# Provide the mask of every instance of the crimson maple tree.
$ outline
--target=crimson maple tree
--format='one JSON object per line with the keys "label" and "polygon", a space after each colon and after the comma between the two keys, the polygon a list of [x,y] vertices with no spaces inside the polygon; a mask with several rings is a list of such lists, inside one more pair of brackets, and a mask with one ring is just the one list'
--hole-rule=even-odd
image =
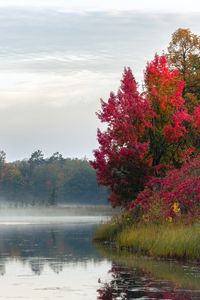
{"label": "crimson maple tree", "polygon": [[192,121],[192,117],[188,114],[184,99],[182,97],[183,91],[185,84],[180,78],[178,70],[170,70],[165,55],[159,56],[156,54],[154,60],[148,64],[145,73],[145,96],[154,113],[151,119],[152,126],[150,128],[148,132],[150,145],[149,149],[152,157],[152,165],[157,166],[161,164],[167,165],[172,164],[177,167],[181,165],[183,156],[187,154],[190,146],[187,125],[188,122]]}
{"label": "crimson maple tree", "polygon": [[99,149],[94,151],[95,160],[91,163],[96,171],[98,182],[110,188],[111,192],[110,200],[113,206],[125,205],[134,198],[139,191],[143,189],[145,180],[150,171],[150,163],[148,159],[148,142],[144,137],[147,128],[151,127],[150,119],[153,112],[144,97],[138,92],[137,85],[130,68],[124,70],[121,86],[116,95],[112,92],[107,102],[101,101],[102,110],[97,114],[99,119],[103,122],[107,123],[107,130],[104,132],[98,130],[98,135]]}
{"label": "crimson maple tree", "polygon": [[113,206],[127,206],[137,195],[144,187],[149,175],[155,174],[158,175],[158,169],[163,165],[170,165],[181,166],[181,160],[192,151],[188,142],[188,134],[187,123],[192,121],[192,117],[188,113],[183,100],[182,95],[184,83],[181,79],[177,70],[170,70],[165,55],[160,56],[156,55],[153,61],[147,64],[145,75],[145,84],[143,93],[139,93],[137,84],[130,68],[124,70],[121,86],[116,95],[112,91],[107,102],[101,101],[101,111],[97,115],[100,121],[107,124],[107,129],[104,131],[99,130],[97,136],[99,144],[99,149],[94,150],[94,155],[95,159],[91,163],[96,171],[98,182],[110,188],[111,193],[110,200]]}

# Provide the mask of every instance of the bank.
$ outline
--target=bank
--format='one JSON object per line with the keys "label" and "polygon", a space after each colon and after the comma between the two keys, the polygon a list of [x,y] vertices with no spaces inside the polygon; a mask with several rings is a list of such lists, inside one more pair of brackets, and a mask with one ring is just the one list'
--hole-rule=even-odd
{"label": "bank", "polygon": [[196,222],[195,224],[187,225],[183,223],[176,224],[172,223],[158,224],[134,223],[130,220],[124,220],[124,217],[114,217],[111,221],[100,225],[97,229],[94,235],[94,241],[105,244],[111,244],[119,250],[122,251],[127,251],[139,255],[171,259],[192,260],[200,261],[200,223]]}

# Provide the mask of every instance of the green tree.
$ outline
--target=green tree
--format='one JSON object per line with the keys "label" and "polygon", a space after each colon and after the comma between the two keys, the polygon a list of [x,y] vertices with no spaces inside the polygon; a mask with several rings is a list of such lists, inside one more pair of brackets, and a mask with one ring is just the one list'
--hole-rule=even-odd
{"label": "green tree", "polygon": [[49,161],[50,163],[55,161],[59,161],[63,162],[63,158],[62,154],[58,153],[60,152],[56,152],[52,154],[52,156],[48,159],[48,163]]}
{"label": "green tree", "polygon": [[29,160],[29,163],[32,165],[39,165],[43,163],[44,161],[44,155],[41,150],[36,150],[38,151],[33,152]]}
{"label": "green tree", "polygon": [[4,168],[6,160],[6,153],[2,150],[0,150],[0,181],[2,179],[3,173]]}

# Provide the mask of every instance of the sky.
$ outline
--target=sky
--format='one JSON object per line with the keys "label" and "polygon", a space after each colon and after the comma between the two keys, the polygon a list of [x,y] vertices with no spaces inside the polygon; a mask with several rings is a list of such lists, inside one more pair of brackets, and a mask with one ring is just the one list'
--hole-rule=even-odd
{"label": "sky", "polygon": [[143,74],[147,61],[152,60],[156,52],[161,53],[167,49],[172,33],[180,27],[188,28],[196,34],[200,35],[200,1],[193,0],[171,1],[142,1],[126,0],[120,1],[70,0],[0,0],[0,148],[6,152],[8,161],[29,158],[34,150],[41,149],[47,157],[57,151],[68,157],[91,158],[93,149],[97,147],[96,135],[97,129],[100,125],[95,113],[100,107],[100,98],[107,99],[111,90],[116,92],[119,87],[124,66],[130,66],[138,82],[142,83]]}
{"label": "sky", "polygon": [[67,10],[91,10],[95,11],[104,10],[114,10],[125,11],[135,10],[156,11],[185,12],[189,12],[194,11],[192,12],[200,11],[200,7],[199,0],[170,0],[166,1],[156,0],[139,0],[141,1],[135,0],[100,0],[54,0],[0,0],[0,6],[19,7],[43,7],[47,8],[51,7],[55,8],[59,8]]}

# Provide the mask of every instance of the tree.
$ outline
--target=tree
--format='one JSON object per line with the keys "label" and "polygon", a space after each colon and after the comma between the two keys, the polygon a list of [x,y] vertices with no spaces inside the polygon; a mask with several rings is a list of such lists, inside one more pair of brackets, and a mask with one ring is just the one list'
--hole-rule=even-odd
{"label": "tree", "polygon": [[34,152],[29,160],[16,161],[11,163],[5,162],[5,153],[0,151],[0,185],[1,195],[4,199],[16,204],[17,205],[32,205],[36,204],[49,205],[55,205],[60,202],[71,203],[72,201],[76,203],[98,203],[98,201],[105,201],[107,196],[107,190],[98,186],[96,179],[95,172],[86,159],[77,159],[63,158],[62,155],[57,152],[53,154],[50,158],[44,158],[41,151]]}
{"label": "tree", "polygon": [[191,146],[188,141],[188,134],[187,123],[192,120],[191,116],[188,114],[184,99],[182,98],[183,90],[185,85],[183,81],[179,79],[179,74],[178,70],[170,70],[166,57],[164,55],[160,56],[156,55],[153,61],[147,64],[145,75],[145,97],[154,113],[151,118],[151,126],[148,131],[148,138],[150,145],[149,150],[151,154],[153,167],[162,164],[172,164],[176,167],[181,166],[183,155],[187,152],[189,147]]}
{"label": "tree", "polygon": [[4,192],[7,191],[7,197],[9,200],[13,197],[16,205],[19,199],[18,197],[23,190],[25,182],[25,180],[18,167],[13,163],[8,163],[4,165],[4,170],[1,182],[1,189],[3,196],[4,194]]}
{"label": "tree", "polygon": [[34,165],[33,166],[42,164],[44,161],[44,155],[41,150],[36,150],[38,151],[33,152],[29,160],[30,165]]}
{"label": "tree", "polygon": [[5,167],[6,157],[6,153],[2,150],[0,150],[0,181],[2,179],[4,167]]}
{"label": "tree", "polygon": [[0,164],[5,164],[6,158],[6,153],[2,150],[0,150]]}
{"label": "tree", "polygon": [[174,68],[178,69],[180,73],[182,79],[186,84],[183,93],[183,95],[186,100],[186,105],[189,111],[192,113],[197,103],[200,103],[200,36],[194,34],[188,29],[180,28],[172,34],[172,39],[169,45],[168,50],[168,57],[170,65]]}
{"label": "tree", "polygon": [[[198,110],[196,106],[200,106],[200,36],[194,34],[188,29],[180,28],[173,33],[171,41],[168,48],[168,59],[171,66],[179,70],[181,79],[183,79],[185,83],[185,87],[183,91],[183,96],[186,102],[186,106],[189,112],[195,115]],[[199,132],[195,131],[193,127],[189,127],[189,133],[191,141],[194,147],[200,149],[200,145]]]}
{"label": "tree", "polygon": [[158,175],[158,169],[162,165],[170,165],[180,166],[183,154],[187,155],[190,148],[187,139],[188,132],[186,124],[191,121],[191,117],[187,112],[182,95],[184,84],[180,79],[178,70],[170,70],[165,55],[160,56],[156,55],[154,60],[148,64],[145,73],[145,89],[144,93],[140,94],[137,89],[137,84],[133,76],[131,69],[125,69],[120,89],[116,96],[112,91],[107,103],[101,100],[101,111],[97,114],[101,122],[107,123],[107,129],[103,132],[99,130],[97,134],[99,145],[99,149],[94,151],[95,160],[91,163],[96,171],[98,182],[110,188],[111,192],[110,200],[113,206],[125,206],[137,196],[138,192],[142,190],[149,175],[153,173]]}
{"label": "tree", "polygon": [[150,166],[148,158],[148,143],[144,137],[147,129],[151,127],[150,118],[153,113],[148,103],[139,93],[137,89],[137,84],[133,76],[131,69],[125,69],[120,88],[116,96],[112,91],[107,103],[101,100],[101,105],[102,109],[97,115],[101,122],[107,123],[107,128],[105,132],[98,130],[98,141],[100,145],[99,149],[94,151],[95,160],[91,163],[96,171],[98,182],[101,184],[109,187],[111,191],[111,195],[109,199],[113,206],[124,206],[132,200],[143,187],[147,176],[150,172]]}
{"label": "tree", "polygon": [[55,161],[58,161],[63,162],[64,158],[63,160],[62,154],[58,153],[60,152],[55,152],[55,154],[54,152],[50,158],[49,158],[48,162],[51,163]]}
{"label": "tree", "polygon": [[56,204],[56,188],[54,185],[53,187],[50,194],[48,201],[48,205],[53,206]]}

